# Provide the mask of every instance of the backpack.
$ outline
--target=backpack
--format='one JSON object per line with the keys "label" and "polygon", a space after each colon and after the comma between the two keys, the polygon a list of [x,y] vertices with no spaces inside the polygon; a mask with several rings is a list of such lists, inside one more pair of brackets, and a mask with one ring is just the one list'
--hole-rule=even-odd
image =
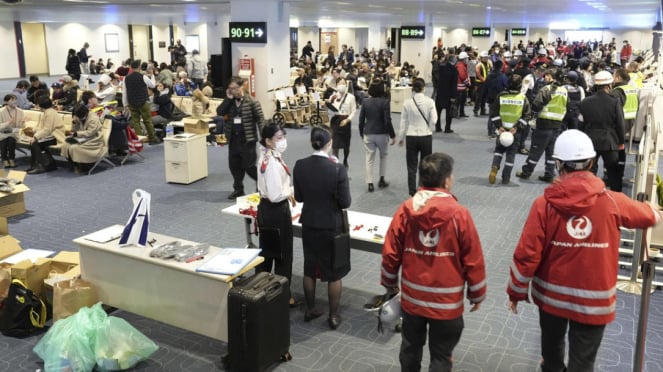
{"label": "backpack", "polygon": [[128,150],[130,154],[134,154],[139,153],[143,150],[143,144],[141,140],[134,130],[129,124],[126,128],[128,143]]}

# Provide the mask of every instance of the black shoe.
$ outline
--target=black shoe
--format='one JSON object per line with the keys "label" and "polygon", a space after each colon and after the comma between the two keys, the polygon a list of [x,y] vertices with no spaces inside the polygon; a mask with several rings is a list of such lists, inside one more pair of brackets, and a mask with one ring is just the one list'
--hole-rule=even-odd
{"label": "black shoe", "polygon": [[31,174],[31,175],[44,173],[48,171],[47,170],[41,166],[38,166],[34,168],[28,171],[27,170],[27,174]]}
{"label": "black shoe", "polygon": [[462,118],[466,118],[469,117],[469,116],[463,113],[464,114],[462,114],[458,117]]}
{"label": "black shoe", "polygon": [[545,175],[543,176],[539,176],[538,178],[539,180],[544,182],[551,183],[553,181],[554,177],[549,175]]}
{"label": "black shoe", "polygon": [[236,199],[238,197],[243,196],[245,195],[243,191],[239,190],[236,190],[232,192],[227,198],[230,200]]}
{"label": "black shoe", "polygon": [[529,179],[531,175],[527,175],[522,172],[523,171],[519,171],[516,173],[516,177],[527,180]]}
{"label": "black shoe", "polygon": [[342,321],[341,317],[338,315],[334,316],[332,316],[328,318],[328,322],[330,329],[335,330],[339,327]]}
{"label": "black shoe", "polygon": [[162,143],[162,140],[157,137],[153,138],[153,139],[149,141],[149,145],[157,145]]}
{"label": "black shoe", "polygon": [[439,132],[437,133],[442,132],[442,129],[441,128],[437,128],[436,127],[435,132]]}
{"label": "black shoe", "polygon": [[295,308],[299,307],[302,303],[302,302],[295,299],[296,298],[291,298],[289,301],[289,307],[291,308]]}
{"label": "black shoe", "polygon": [[475,117],[479,117],[479,115],[478,111],[474,111],[473,113]]}
{"label": "black shoe", "polygon": [[309,322],[319,317],[323,314],[320,310],[314,309],[310,311],[307,310],[305,313],[304,317],[304,321]]}
{"label": "black shoe", "polygon": [[368,190],[369,192],[373,192],[374,190],[374,184],[372,183],[368,183]]}
{"label": "black shoe", "polygon": [[529,153],[529,151],[525,148],[523,148],[519,150],[518,153],[522,155],[528,155]]}
{"label": "black shoe", "polygon": [[450,129],[446,129],[445,128],[444,133],[454,133],[454,131]]}
{"label": "black shoe", "polygon": [[483,112],[480,112],[480,116],[487,116],[488,115],[485,111],[481,111]]}
{"label": "black shoe", "polygon": [[378,187],[381,188],[387,188],[389,185],[390,184],[383,179],[381,179],[378,184]]}

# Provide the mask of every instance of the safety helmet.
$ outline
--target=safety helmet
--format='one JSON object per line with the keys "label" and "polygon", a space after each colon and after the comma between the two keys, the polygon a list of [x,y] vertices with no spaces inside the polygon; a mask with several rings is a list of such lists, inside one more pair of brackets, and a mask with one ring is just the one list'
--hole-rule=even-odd
{"label": "safety helmet", "polygon": [[552,157],[562,161],[580,161],[596,158],[596,153],[594,149],[592,141],[588,135],[581,131],[576,129],[570,129],[561,133],[556,140]]}
{"label": "safety helmet", "polygon": [[487,58],[489,55],[487,51],[481,51],[479,55],[480,58]]}
{"label": "safety helmet", "polygon": [[607,71],[603,70],[605,71],[599,71],[594,77],[594,85],[598,86],[609,85],[613,83],[613,75]]}
{"label": "safety helmet", "polygon": [[373,313],[378,319],[378,332],[383,333],[383,323],[392,324],[398,322],[402,314],[400,301],[401,299],[401,292],[395,295],[386,294],[373,297],[370,304],[364,305],[364,309]]}
{"label": "safety helmet", "polygon": [[507,147],[511,146],[514,142],[514,138],[513,134],[509,131],[503,131],[499,136],[499,141],[502,146]]}
{"label": "safety helmet", "polygon": [[573,83],[577,82],[577,81],[579,77],[578,73],[575,71],[568,71],[566,74],[566,79],[567,77],[568,81]]}
{"label": "safety helmet", "polygon": [[511,52],[507,51],[505,52],[504,52],[503,56],[506,58],[511,58],[512,56]]}
{"label": "safety helmet", "polygon": [[553,61],[553,65],[558,67],[562,67],[564,63],[565,62],[561,59],[556,59]]}
{"label": "safety helmet", "polygon": [[519,49],[517,49],[514,53],[515,56],[522,56],[523,54],[523,52]]}
{"label": "safety helmet", "polygon": [[538,50],[538,54],[541,55],[547,55],[548,53],[546,49],[545,48],[541,48]]}
{"label": "safety helmet", "polygon": [[462,52],[458,55],[458,59],[461,60],[467,59],[468,58],[468,54],[467,53],[463,51],[464,52]]}

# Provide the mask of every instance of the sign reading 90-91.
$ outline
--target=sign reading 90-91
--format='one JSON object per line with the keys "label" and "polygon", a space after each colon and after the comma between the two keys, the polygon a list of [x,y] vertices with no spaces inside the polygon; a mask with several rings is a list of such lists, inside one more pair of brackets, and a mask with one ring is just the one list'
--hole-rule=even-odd
{"label": "sign reading 90-91", "polygon": [[401,40],[402,39],[425,39],[425,26],[401,26],[400,31]]}
{"label": "sign reading 90-91", "polygon": [[472,36],[475,37],[490,37],[491,33],[491,31],[490,27],[474,27],[476,28],[472,28]]}
{"label": "sign reading 90-91", "polygon": [[229,33],[231,42],[246,43],[267,43],[267,31],[266,22],[229,22]]}

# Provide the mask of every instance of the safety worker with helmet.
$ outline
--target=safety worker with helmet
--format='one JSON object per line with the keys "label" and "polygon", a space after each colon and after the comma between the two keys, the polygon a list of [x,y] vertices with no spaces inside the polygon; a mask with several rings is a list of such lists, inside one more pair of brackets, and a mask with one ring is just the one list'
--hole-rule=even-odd
{"label": "safety worker with helmet", "polygon": [[546,66],[550,66],[552,62],[548,57],[548,52],[545,48],[541,47],[542,48],[539,48],[537,52],[537,56],[531,60],[529,67],[530,69],[538,65],[545,64]]}
{"label": "safety worker with helmet", "polygon": [[563,121],[563,125],[564,129],[579,129],[579,123],[578,116],[580,112],[580,104],[586,97],[584,88],[578,84],[580,75],[575,71],[571,70],[565,74],[565,83],[564,87],[567,91],[568,96],[567,111]]}
{"label": "safety worker with helmet", "polygon": [[[633,129],[639,106],[638,89],[634,86],[627,69],[621,68],[616,70],[613,74],[614,83],[613,84],[613,89],[611,93],[619,102],[623,109],[625,129],[625,134],[628,133],[631,138],[634,134]],[[623,180],[626,158],[626,153],[625,148],[619,150],[618,164],[621,177]]]}
{"label": "safety worker with helmet", "polygon": [[487,51],[482,51],[479,55],[480,60],[476,65],[476,78],[475,101],[473,112],[475,117],[479,117],[479,115],[486,115],[485,108],[486,104],[485,83],[489,73],[492,69],[492,65],[489,60],[489,55]]}
{"label": "safety worker with helmet", "polygon": [[519,146],[522,128],[528,127],[528,121],[530,117],[530,105],[525,95],[520,92],[522,81],[521,75],[514,74],[509,77],[507,90],[500,92],[492,104],[490,111],[493,116],[490,119],[498,134],[491,169],[489,175],[489,183],[494,185],[502,159],[506,153],[505,163],[502,172],[502,184],[509,184],[512,170],[514,165],[515,156]]}
{"label": "safety worker with helmet", "polygon": [[[625,128],[623,107],[617,99],[610,95],[612,89],[613,75],[607,71],[600,71],[594,77],[594,85],[596,93],[582,101],[580,105],[581,117],[583,121],[582,128],[592,140],[598,157],[602,158],[607,177],[607,186],[613,191],[621,192],[623,174],[619,168],[619,151],[624,149],[625,137]],[[596,175],[598,167],[595,161],[591,171]]]}
{"label": "safety worker with helmet", "polygon": [[[596,156],[591,139],[583,132],[571,129],[564,132],[556,139],[553,156],[560,175],[559,180],[545,189],[544,194],[534,201],[514,253],[507,290],[510,301],[509,309],[517,315],[519,301],[529,301],[529,292],[539,309],[539,321],[541,332],[542,371],[594,371],[594,362],[603,337],[605,326],[615,319],[617,271],[620,240],[620,226],[631,228],[647,228],[659,222],[662,216],[650,204],[633,200],[621,193],[606,190],[602,180],[590,172]],[[565,364],[565,349],[568,328],[568,365]]]}
{"label": "safety worker with helmet", "polygon": [[468,94],[468,90],[471,86],[471,81],[468,72],[468,64],[467,62],[469,57],[467,53],[463,51],[459,53],[458,57],[458,61],[455,66],[458,72],[457,89],[457,101],[456,99],[458,117],[462,118],[464,117],[468,117],[465,112],[465,106],[467,99]]}
{"label": "safety worker with helmet", "polygon": [[532,103],[532,111],[537,112],[536,127],[532,134],[531,144],[527,160],[523,166],[521,171],[517,172],[516,176],[522,179],[529,179],[532,174],[534,169],[540,158],[545,153],[545,172],[543,176],[539,176],[539,181],[549,182],[553,182],[555,171],[555,163],[552,157],[555,140],[561,131],[562,123],[566,113],[567,108],[568,96],[567,90],[562,86],[563,76],[563,71],[556,69],[549,69],[543,74],[547,85],[540,89],[536,97]]}
{"label": "safety worker with helmet", "polygon": [[432,153],[422,160],[419,167],[420,187],[414,196],[401,204],[395,213],[386,235],[382,253],[381,283],[391,293],[398,292],[400,275],[402,318],[402,343],[399,357],[402,371],[420,371],[423,349],[428,335],[431,371],[452,371],[452,353],[461,336],[463,328],[464,297],[472,304],[470,311],[477,311],[487,292],[485,264],[480,239],[469,211],[459,203],[451,191],[454,179],[453,172],[453,158],[443,153]]}

